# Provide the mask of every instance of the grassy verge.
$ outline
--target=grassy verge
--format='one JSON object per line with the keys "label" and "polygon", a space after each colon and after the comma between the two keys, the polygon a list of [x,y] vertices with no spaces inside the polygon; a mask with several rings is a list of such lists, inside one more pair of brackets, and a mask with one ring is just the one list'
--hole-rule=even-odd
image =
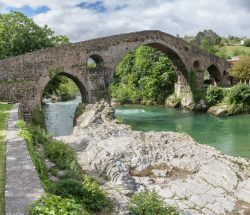
{"label": "grassy verge", "polygon": [[7,121],[8,113],[11,107],[11,105],[10,104],[0,103],[0,214],[3,215],[4,213],[4,194],[5,176],[5,141],[4,143],[6,125]]}
{"label": "grassy verge", "polygon": [[[70,146],[60,141],[55,140],[48,136],[45,131],[38,126],[24,124],[26,123],[20,120],[16,126],[20,129],[19,133],[25,140],[29,150],[30,155],[39,175],[46,193],[44,197],[36,202],[31,206],[30,213],[32,215],[44,214],[43,215],[55,214],[59,211],[63,214],[75,214],[79,215],[102,214],[110,214],[111,204],[106,195],[100,188],[98,181],[93,178],[86,175],[82,170],[77,161],[76,153],[74,151]],[[50,163],[48,166],[48,160]]]}
{"label": "grassy verge", "polygon": [[219,49],[224,52],[227,58],[229,58],[235,56],[241,55],[246,56],[250,56],[250,47],[240,46],[224,46]]}

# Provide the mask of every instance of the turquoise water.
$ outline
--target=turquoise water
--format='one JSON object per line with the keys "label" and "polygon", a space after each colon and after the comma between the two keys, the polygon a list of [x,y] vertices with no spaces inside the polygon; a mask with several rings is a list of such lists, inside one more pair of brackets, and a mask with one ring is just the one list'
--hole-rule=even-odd
{"label": "turquoise water", "polygon": [[240,115],[223,118],[214,117],[203,113],[196,113],[183,110],[169,108],[152,106],[132,105],[116,107],[116,116],[123,119],[124,123],[131,125],[134,130],[147,131],[174,131],[187,133],[200,143],[209,145],[214,147],[228,155],[245,157],[246,158],[250,158],[250,115]]}

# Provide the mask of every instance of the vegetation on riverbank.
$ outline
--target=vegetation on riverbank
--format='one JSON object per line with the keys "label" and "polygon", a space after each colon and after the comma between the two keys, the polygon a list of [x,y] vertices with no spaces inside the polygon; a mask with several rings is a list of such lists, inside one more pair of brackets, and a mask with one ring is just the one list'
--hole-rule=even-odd
{"label": "vegetation on riverbank", "polygon": [[4,139],[5,139],[5,135],[7,123],[8,113],[11,108],[12,104],[0,103],[0,214],[3,215],[4,213],[4,200],[5,182],[5,161],[6,147]]}
{"label": "vegetation on riverbank", "polygon": [[222,116],[239,114],[246,113],[250,113],[250,87],[247,85],[240,83],[230,88],[226,89],[225,89],[217,87],[210,87],[207,92],[206,97],[208,101],[210,101],[211,107],[207,110],[210,114]]}
{"label": "vegetation on riverbank", "polygon": [[20,135],[25,139],[33,162],[37,170],[46,193],[44,197],[36,202],[31,206],[30,213],[31,215],[40,214],[50,214],[61,211],[67,214],[69,213],[76,214],[90,214],[103,211],[101,212],[105,213],[111,209],[111,204],[107,198],[106,194],[100,189],[98,181],[95,179],[86,175],[82,170],[77,161],[76,154],[71,147],[62,142],[53,139],[45,133],[46,132],[37,126],[31,125],[26,125],[23,121],[19,121],[17,126],[20,128]]}
{"label": "vegetation on riverbank", "polygon": [[113,80],[111,87],[111,94],[114,100],[123,103],[132,103],[155,104],[163,104],[168,96],[173,93],[174,89],[174,85],[177,80],[177,75],[175,71],[174,67],[169,58],[162,52],[150,47],[146,46],[142,46],[131,52],[126,56],[124,58],[118,66],[115,74]]}

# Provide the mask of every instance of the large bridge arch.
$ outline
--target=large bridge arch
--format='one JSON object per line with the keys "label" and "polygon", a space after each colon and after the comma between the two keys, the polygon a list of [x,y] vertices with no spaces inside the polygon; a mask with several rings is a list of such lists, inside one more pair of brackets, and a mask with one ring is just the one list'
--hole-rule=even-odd
{"label": "large bridge arch", "polygon": [[163,43],[162,41],[156,41],[152,42],[151,40],[149,41],[136,41],[128,47],[126,47],[122,50],[118,50],[119,54],[117,58],[115,60],[112,68],[109,68],[110,72],[109,82],[111,81],[117,67],[122,60],[129,52],[133,51],[139,47],[142,46],[148,46],[160,51],[164,53],[170,59],[173,64],[174,67],[177,74],[178,79],[175,88],[175,90],[178,96],[181,92],[189,92],[188,76],[188,72],[186,64],[184,62],[185,59],[183,55],[177,53],[177,51],[172,45],[167,43]]}
{"label": "large bridge arch", "polygon": [[[31,111],[37,108],[40,104],[40,100],[45,86],[50,79],[49,75],[50,71],[59,68],[63,68],[63,71],[72,78],[73,76],[77,81],[79,86],[82,85],[86,90],[86,96],[89,102],[94,102],[101,98],[107,96],[110,80],[122,58],[130,51],[142,45],[149,45],[158,49],[166,53],[177,67],[179,87],[176,91],[182,91],[189,90],[187,82],[187,75],[189,71],[194,70],[200,75],[204,71],[211,65],[216,65],[220,74],[220,86],[227,86],[229,82],[228,79],[228,70],[230,66],[227,61],[204,51],[181,39],[159,31],[143,31],[117,35],[80,42],[58,47],[49,48],[6,59],[0,61],[0,100],[7,100],[21,103],[26,111]],[[90,56],[95,57],[100,56],[102,60],[100,67],[87,69],[87,61]],[[199,69],[196,68],[198,64],[194,64],[195,61],[199,62]],[[97,58],[94,60],[98,61],[101,59]]]}

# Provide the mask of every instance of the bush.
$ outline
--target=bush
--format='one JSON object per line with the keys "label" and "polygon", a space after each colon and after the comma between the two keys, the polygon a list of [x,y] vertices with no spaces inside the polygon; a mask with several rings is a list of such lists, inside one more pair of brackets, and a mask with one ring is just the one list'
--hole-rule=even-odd
{"label": "bush", "polygon": [[206,92],[206,100],[209,105],[209,106],[213,106],[219,103],[223,100],[224,96],[224,93],[223,89],[215,86],[209,86],[209,87]]}
{"label": "bush", "polygon": [[241,83],[232,87],[229,91],[228,96],[228,100],[230,104],[241,104],[250,105],[250,87],[244,84],[241,84]]}
{"label": "bush", "polygon": [[45,144],[44,147],[45,154],[48,158],[50,160],[56,164],[59,168],[63,169],[70,168],[72,162],[76,160],[76,156],[75,153],[71,147],[64,143],[60,141],[54,140],[51,139],[50,142]]}
{"label": "bush", "polygon": [[100,211],[104,208],[111,208],[111,204],[107,197],[105,193],[101,190],[98,182],[92,178],[87,176],[84,176],[84,181],[83,179],[82,187],[84,194],[84,196],[81,201],[85,206],[86,204],[86,208],[92,211],[96,212]]}
{"label": "bush", "polygon": [[157,195],[156,191],[143,191],[145,192],[140,192],[132,196],[131,201],[129,206],[130,214],[133,215],[150,215],[154,214],[161,215],[179,215],[179,213],[175,207],[170,206],[166,206],[164,201]]}
{"label": "bush", "polygon": [[30,209],[30,215],[54,215],[58,214],[65,215],[69,214],[74,215],[90,215],[80,204],[76,203],[76,201],[72,199],[66,198],[62,198],[58,196],[51,195],[47,195],[45,196],[44,196],[33,204]]}
{"label": "bush", "polygon": [[244,44],[246,47],[250,47],[250,39],[247,39]]}
{"label": "bush", "polygon": [[59,180],[58,182],[54,182],[50,188],[50,192],[58,196],[65,197],[69,197],[71,196],[78,199],[81,199],[84,195],[82,187],[82,183],[76,180],[72,179],[65,179],[63,180]]}
{"label": "bush", "polygon": [[44,127],[45,125],[44,119],[44,115],[42,110],[36,110],[38,111],[34,111],[31,115],[30,121],[32,125]]}
{"label": "bush", "polygon": [[98,183],[93,179],[87,176],[84,176],[84,178],[83,183],[80,182],[76,180],[71,179],[59,180],[60,181],[54,183],[50,188],[50,192],[56,195],[63,197],[70,197],[75,199],[77,203],[81,204],[86,209],[91,211],[98,212],[105,208],[109,208],[110,207],[110,203],[105,194],[100,188]]}

